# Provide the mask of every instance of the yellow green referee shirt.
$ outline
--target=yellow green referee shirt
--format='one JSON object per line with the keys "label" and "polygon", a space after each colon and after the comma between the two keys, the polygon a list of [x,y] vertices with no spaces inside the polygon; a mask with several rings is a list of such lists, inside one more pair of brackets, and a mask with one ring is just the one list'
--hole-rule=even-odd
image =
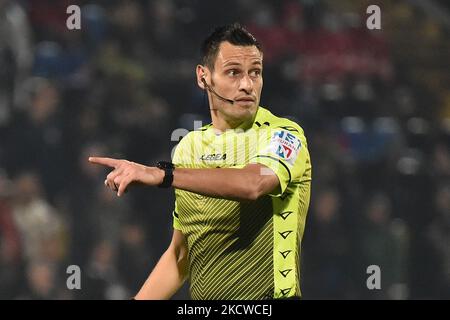
{"label": "yellow green referee shirt", "polygon": [[[235,129],[218,134],[210,124],[186,135],[176,147],[173,157],[173,162],[176,167],[189,168],[241,168],[251,163],[259,163],[271,169],[279,177],[280,187],[271,194],[262,197],[255,201],[242,202],[208,197],[182,190],[175,189],[175,209],[173,213],[173,226],[184,234],[188,242],[190,291],[192,299],[212,299],[217,300],[240,299],[270,299],[300,297],[300,258],[301,244],[310,197],[311,171],[311,163],[304,132],[298,124],[290,120],[276,116],[263,107],[259,107],[252,127],[246,130]],[[263,170],[260,174],[268,174]]]}

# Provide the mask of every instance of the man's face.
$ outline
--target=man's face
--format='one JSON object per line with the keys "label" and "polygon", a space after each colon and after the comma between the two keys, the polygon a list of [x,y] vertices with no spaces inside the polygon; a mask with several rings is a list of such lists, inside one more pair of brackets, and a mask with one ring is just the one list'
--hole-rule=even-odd
{"label": "man's face", "polygon": [[213,88],[218,94],[228,99],[234,100],[234,105],[220,99],[212,94],[213,108],[218,110],[218,111],[224,119],[234,121],[245,121],[251,119],[256,112],[259,104],[263,84],[262,71],[262,55],[256,46],[237,46],[233,45],[228,42],[224,42],[220,45],[218,54],[215,62],[214,69],[210,76],[210,81]]}

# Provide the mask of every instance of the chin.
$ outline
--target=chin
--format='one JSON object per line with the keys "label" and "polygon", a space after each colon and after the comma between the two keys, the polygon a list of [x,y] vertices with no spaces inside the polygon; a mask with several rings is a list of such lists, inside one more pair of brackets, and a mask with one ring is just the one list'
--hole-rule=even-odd
{"label": "chin", "polygon": [[236,119],[242,120],[246,120],[252,118],[256,112],[257,109],[257,105],[253,104],[254,105],[237,105],[233,106],[232,116]]}
{"label": "chin", "polygon": [[233,107],[236,109],[244,110],[245,111],[256,112],[257,108],[257,104],[253,102],[248,103],[244,103],[238,102],[233,105]]}

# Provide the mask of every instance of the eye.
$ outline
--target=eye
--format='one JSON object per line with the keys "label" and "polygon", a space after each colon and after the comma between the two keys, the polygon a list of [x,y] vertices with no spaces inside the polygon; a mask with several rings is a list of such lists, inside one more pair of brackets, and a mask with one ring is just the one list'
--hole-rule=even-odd
{"label": "eye", "polygon": [[239,74],[239,70],[235,69],[231,69],[226,72],[228,76],[232,76],[233,77]]}
{"label": "eye", "polygon": [[262,71],[263,70],[257,69],[255,69],[250,72],[250,76],[255,77],[259,77],[261,75]]}

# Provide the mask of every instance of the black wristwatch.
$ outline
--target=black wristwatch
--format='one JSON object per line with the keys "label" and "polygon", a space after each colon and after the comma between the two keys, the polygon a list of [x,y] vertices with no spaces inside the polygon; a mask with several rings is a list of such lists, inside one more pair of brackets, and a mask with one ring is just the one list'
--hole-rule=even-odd
{"label": "black wristwatch", "polygon": [[158,187],[163,188],[168,188],[172,186],[173,180],[173,172],[175,168],[174,164],[170,162],[163,161],[159,161],[156,166],[156,167],[165,171],[165,175],[163,181]]}

